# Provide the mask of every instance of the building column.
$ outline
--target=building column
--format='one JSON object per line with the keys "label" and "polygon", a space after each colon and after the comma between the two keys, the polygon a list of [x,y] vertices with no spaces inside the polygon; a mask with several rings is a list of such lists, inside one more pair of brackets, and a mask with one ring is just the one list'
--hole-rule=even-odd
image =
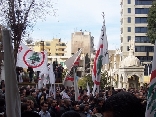
{"label": "building column", "polygon": [[127,85],[126,87],[127,83],[125,82],[123,82],[123,88],[126,89],[127,89]]}
{"label": "building column", "polygon": [[121,76],[119,76],[118,87],[119,88],[121,89],[122,87],[122,82],[124,81],[121,80]]}
{"label": "building column", "polygon": [[116,53],[114,56],[114,68],[116,71]]}
{"label": "building column", "polygon": [[139,87],[144,86],[144,79],[142,74],[141,73],[139,81],[140,85],[141,86]]}

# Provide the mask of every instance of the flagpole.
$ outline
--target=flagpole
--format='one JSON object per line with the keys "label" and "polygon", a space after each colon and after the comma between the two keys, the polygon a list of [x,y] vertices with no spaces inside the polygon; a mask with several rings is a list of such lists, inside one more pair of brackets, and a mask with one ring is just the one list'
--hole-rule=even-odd
{"label": "flagpole", "polygon": [[76,70],[74,66],[73,68],[74,80],[74,84],[75,96],[75,101],[78,101],[78,89],[76,76]]}
{"label": "flagpole", "polygon": [[15,67],[15,63],[13,51],[11,40],[11,35],[9,30],[5,29],[3,29],[2,32],[3,41],[4,53],[4,60],[5,76],[5,95],[6,107],[6,111],[7,117],[21,117],[21,103],[18,89],[18,85],[16,76]]}

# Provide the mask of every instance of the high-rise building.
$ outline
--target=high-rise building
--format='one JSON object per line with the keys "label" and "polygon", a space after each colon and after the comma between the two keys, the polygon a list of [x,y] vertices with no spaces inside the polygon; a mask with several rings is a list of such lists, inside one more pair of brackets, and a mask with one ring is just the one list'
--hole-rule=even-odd
{"label": "high-rise building", "polygon": [[121,38],[120,36],[121,44],[121,60],[128,56],[129,46],[129,40],[133,39],[134,41],[135,39],[135,56],[141,61],[142,65],[145,65],[145,70],[144,74],[145,76],[149,75],[149,74],[151,70],[151,62],[153,58],[154,47],[149,41],[149,39],[146,34],[147,32],[147,15],[149,11],[149,7],[151,7],[153,0],[121,0]]}
{"label": "high-rise building", "polygon": [[89,57],[94,50],[94,37],[90,35],[92,34],[89,32],[74,32],[73,34],[72,32],[71,41],[71,53],[75,53],[79,50],[78,49],[82,48],[82,53],[87,54],[88,53]]}
{"label": "high-rise building", "polygon": [[66,44],[63,42],[61,42],[61,39],[51,39],[53,40],[48,40],[35,42],[35,44],[33,48],[34,51],[40,51],[38,52],[45,50],[47,51],[48,56],[64,56],[65,52]]}

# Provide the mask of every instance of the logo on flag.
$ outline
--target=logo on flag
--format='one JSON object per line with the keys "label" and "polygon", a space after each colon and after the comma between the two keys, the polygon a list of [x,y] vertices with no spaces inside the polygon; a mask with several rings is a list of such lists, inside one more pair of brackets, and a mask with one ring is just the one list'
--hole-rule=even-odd
{"label": "logo on flag", "polygon": [[24,63],[28,66],[34,68],[40,67],[44,62],[45,60],[45,56],[44,52],[38,53],[39,52],[34,52],[31,50],[27,50],[24,55],[23,58]]}

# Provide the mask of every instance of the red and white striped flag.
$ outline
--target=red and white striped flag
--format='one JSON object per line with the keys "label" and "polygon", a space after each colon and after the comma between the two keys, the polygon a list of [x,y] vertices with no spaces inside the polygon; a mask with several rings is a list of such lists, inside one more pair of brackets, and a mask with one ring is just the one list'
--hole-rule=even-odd
{"label": "red and white striped flag", "polygon": [[147,98],[147,103],[145,117],[156,117],[156,110],[155,112],[156,108],[156,42],[155,40],[154,54],[152,64],[152,69],[150,82],[149,87]]}
{"label": "red and white striped flag", "polygon": [[74,78],[71,74],[67,73],[67,74],[63,82],[64,86],[67,87],[68,86],[69,87],[73,86]]}
{"label": "red and white striped flag", "polygon": [[82,49],[81,49],[78,51],[71,57],[65,61],[65,64],[68,69],[69,69],[70,71],[73,66],[78,66],[79,64],[80,59],[81,55]]}

